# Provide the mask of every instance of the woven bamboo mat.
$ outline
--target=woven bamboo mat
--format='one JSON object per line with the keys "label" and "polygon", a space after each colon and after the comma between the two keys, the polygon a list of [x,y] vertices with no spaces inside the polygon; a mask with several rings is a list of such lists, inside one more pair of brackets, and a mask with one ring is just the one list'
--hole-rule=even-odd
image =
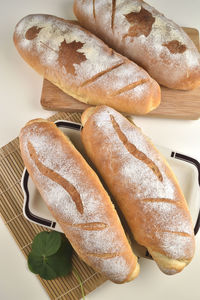
{"label": "woven bamboo mat", "polygon": [[[36,234],[47,229],[43,227],[34,224],[25,219],[22,212],[23,202],[23,193],[21,187],[21,178],[24,166],[20,153],[18,137],[0,149],[0,213],[4,221],[25,257],[28,255],[31,250],[31,244],[33,239]],[[80,286],[75,276],[71,273],[69,276],[64,277],[49,281],[44,280],[38,277],[50,298],[55,300],[62,299],[81,299],[81,293]],[[83,283],[85,294],[89,293],[105,281],[104,277],[89,267],[75,254],[73,256],[73,265],[79,273]],[[58,113],[52,116],[49,120],[54,121],[59,119],[63,119],[80,123],[80,113],[63,113]]]}

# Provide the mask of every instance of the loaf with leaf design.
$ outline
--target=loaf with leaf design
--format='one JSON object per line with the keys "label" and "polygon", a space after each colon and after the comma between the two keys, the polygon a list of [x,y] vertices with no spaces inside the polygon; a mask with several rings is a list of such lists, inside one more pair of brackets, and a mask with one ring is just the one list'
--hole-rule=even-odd
{"label": "loaf with leaf design", "polygon": [[21,131],[19,139],[22,157],[26,167],[37,188],[52,214],[60,225],[75,250],[82,259],[89,265],[109,279],[117,283],[133,280],[139,274],[139,266],[137,262],[137,258],[132,251],[123,229],[116,211],[108,195],[96,174],[91,168],[66,136],[58,129],[54,123],[41,119],[29,121]]}
{"label": "loaf with leaf design", "polygon": [[160,88],[156,81],[151,78],[143,69],[111,49],[102,41],[89,32],[78,25],[76,21],[67,21],[57,17],[48,15],[29,15],[24,18],[17,24],[14,35],[14,42],[20,54],[28,64],[30,64],[37,72],[57,86],[65,92],[78,100],[93,105],[106,104],[122,112],[133,114],[145,114],[154,109],[160,104]]}
{"label": "loaf with leaf design", "polygon": [[200,86],[200,54],[190,38],[186,34],[183,29],[172,21],[168,19],[151,6],[140,0],[75,0],[74,5],[74,12],[81,25],[97,35],[111,47],[120,53],[126,56],[141,66],[160,84],[173,89],[189,90]]}
{"label": "loaf with leaf design", "polygon": [[167,274],[174,274],[181,271],[191,260],[193,256],[195,247],[194,232],[191,218],[186,201],[175,177],[167,162],[156,149],[148,138],[142,133],[140,129],[131,123],[119,113],[113,109],[105,106],[100,106],[96,108],[90,108],[85,111],[82,116],[82,122],[83,126],[82,135],[82,141],[87,153],[99,172],[117,203],[123,214],[138,244],[145,246],[162,271]]}

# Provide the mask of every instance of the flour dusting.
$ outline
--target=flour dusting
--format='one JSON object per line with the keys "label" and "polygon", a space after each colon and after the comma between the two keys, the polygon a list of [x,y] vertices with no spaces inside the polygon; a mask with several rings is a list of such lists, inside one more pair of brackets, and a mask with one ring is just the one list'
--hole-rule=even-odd
{"label": "flour dusting", "polygon": [[[138,243],[142,244],[148,248],[154,245],[167,256],[174,259],[180,259],[192,257],[193,249],[191,245],[193,242],[193,230],[190,216],[188,213],[186,203],[183,194],[181,193],[177,184],[172,177],[171,171],[160,154],[154,149],[147,138],[142,133],[140,129],[130,123],[127,119],[111,108],[102,105],[90,118],[85,124],[85,131],[82,139],[87,133],[87,140],[93,152],[90,151],[90,156],[116,199],[119,206],[126,217],[134,235],[139,237]],[[111,115],[118,125],[122,133],[126,136],[128,143],[134,145],[138,150],[146,155],[158,168],[162,176],[160,181],[149,165],[129,152],[122,139],[120,139],[115,129],[111,120]],[[93,148],[98,141],[103,141],[98,148]],[[87,126],[91,128],[87,132]],[[87,125],[88,121],[93,123]]]}
{"label": "flour dusting", "polygon": [[[123,253],[129,247],[128,242],[125,238],[123,230],[119,223],[118,218],[109,199],[107,194],[101,185],[94,185],[93,177],[89,175],[91,171],[90,167],[83,166],[82,158],[79,154],[78,158],[73,155],[74,150],[73,146],[66,147],[62,142],[55,134],[51,127],[40,127],[37,122],[29,127],[23,129],[23,149],[28,160],[27,169],[32,164],[33,177],[37,183],[38,189],[50,208],[55,213],[54,218],[58,217],[67,224],[72,224],[77,225],[97,222],[106,224],[107,226],[101,230],[84,230],[78,227],[69,226],[68,229],[71,233],[70,238],[71,243],[79,244],[81,251],[85,253],[94,253],[94,256],[88,258],[89,262],[93,261],[95,266],[101,270],[106,276],[113,280],[124,281],[131,272],[133,265],[130,263],[133,258],[130,248],[130,255],[129,262],[126,262],[126,258]],[[28,143],[31,143],[37,155],[37,159],[47,168],[51,169],[69,182],[75,187],[80,196],[83,206],[83,214],[78,211],[75,203],[69,193],[59,184],[48,177],[43,175],[29,152]],[[95,256],[103,253],[117,255],[112,258],[105,260],[105,264],[103,263],[104,259]],[[111,211],[107,210],[109,206]],[[116,220],[118,225],[116,226]]]}
{"label": "flour dusting", "polygon": [[[86,98],[92,101],[97,98],[96,91],[101,89],[102,95],[98,100],[103,104],[110,103],[110,97],[120,89],[125,87],[132,83],[136,82],[140,79],[147,79],[148,82],[130,90],[119,94],[114,98],[124,102],[128,102],[132,101],[133,105],[137,105],[137,102],[144,99],[147,93],[151,94],[153,84],[157,90],[158,87],[149,76],[146,72],[134,63],[128,60],[112,50],[108,46],[88,32],[83,30],[79,25],[52,16],[44,15],[29,15],[20,21],[16,27],[15,34],[19,41],[18,50],[24,55],[25,53],[25,59],[28,57],[40,65],[39,73],[43,72],[43,76],[61,88],[66,92],[71,93],[81,99]],[[60,48],[63,41],[69,44],[74,42],[81,43],[83,46],[76,50],[74,55],[71,48],[71,55],[62,56],[62,63],[60,63]],[[26,39],[26,32],[35,26],[38,30],[37,34],[31,39]],[[85,59],[78,64],[76,62],[72,63],[73,55],[77,56],[77,53],[84,54]],[[68,63],[72,64],[75,71],[73,75],[67,70]],[[97,79],[91,80],[94,77],[102,72],[106,72]],[[87,84],[83,86],[81,85],[90,80],[89,88]],[[115,106],[115,100],[112,105]]]}
{"label": "flour dusting", "polygon": [[[116,6],[113,30],[110,25],[111,23],[112,1],[100,0],[95,0],[96,14],[96,21],[92,20],[91,13],[92,9],[88,10],[87,7],[91,7],[92,0],[85,0],[83,4],[79,5],[77,16],[80,18],[80,23],[83,18],[86,28],[97,33],[101,37],[113,48],[120,53],[126,56],[148,71],[149,74],[161,84],[173,88],[182,88],[181,81],[185,82],[189,77],[191,81],[195,80],[199,83],[200,71],[200,56],[199,52],[192,41],[181,27],[166,17],[154,8],[143,1],[139,0],[116,0]],[[150,32],[147,36],[142,33],[143,29],[148,26],[148,18],[138,18],[135,24],[133,17],[129,21],[126,17],[132,13],[136,14],[141,12],[145,10],[147,15],[152,16],[153,24],[151,25]],[[186,48],[183,53],[172,53],[165,45],[173,41],[175,41]],[[132,36],[129,32],[137,31],[140,25],[141,25],[141,35]],[[199,76],[195,78],[194,72]],[[188,86],[190,86],[189,78],[188,80]]]}

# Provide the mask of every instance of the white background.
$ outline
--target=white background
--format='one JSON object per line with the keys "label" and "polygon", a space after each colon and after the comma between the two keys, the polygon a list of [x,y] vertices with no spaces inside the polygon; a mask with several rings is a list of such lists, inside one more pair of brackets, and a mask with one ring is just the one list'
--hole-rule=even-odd
{"label": "white background", "polygon": [[[12,37],[15,25],[25,15],[33,13],[47,13],[70,19],[74,18],[72,11],[73,0],[33,0],[21,0],[15,1],[7,0],[1,1],[0,20],[0,80],[1,84],[0,91],[0,146],[2,146],[18,135],[21,127],[30,119],[41,117],[46,118],[54,113],[42,110],[40,103],[40,99],[42,83],[42,78],[33,71],[19,56],[13,44]],[[87,297],[88,300],[118,300],[143,299],[154,300],[158,299],[167,300],[200,300],[200,290],[199,286],[200,276],[199,234],[197,241],[196,255],[190,265],[181,273],[170,277],[161,273],[153,262],[144,259],[140,259],[141,271],[139,277],[129,284],[117,285],[107,282]],[[0,300],[33,300],[37,299],[44,300],[49,299],[35,275],[28,271],[26,262],[18,247],[0,218]],[[187,121],[134,117],[135,123],[141,127],[146,134],[150,136],[155,143],[174,149],[194,157],[200,161],[200,121]],[[148,0],[152,5],[182,26],[194,27],[200,30],[200,0],[189,0]]]}

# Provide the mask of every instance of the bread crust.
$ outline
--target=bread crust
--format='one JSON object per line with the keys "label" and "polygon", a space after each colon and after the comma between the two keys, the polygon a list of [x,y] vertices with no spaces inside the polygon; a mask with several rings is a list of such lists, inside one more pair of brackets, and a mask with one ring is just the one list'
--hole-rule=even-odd
{"label": "bread crust", "polygon": [[106,104],[122,112],[133,114],[145,114],[159,106],[161,97],[160,88],[156,81],[151,78],[148,73],[131,61],[109,48],[105,43],[88,31],[79,26],[77,22],[69,21],[49,15],[29,15],[22,19],[16,26],[14,34],[14,42],[17,49],[24,60],[41,75],[50,81],[68,94],[80,101],[92,105]]}
{"label": "bread crust", "polygon": [[160,84],[172,89],[189,90],[200,86],[200,55],[194,44],[182,28],[166,17],[151,6],[143,1],[137,0],[122,0],[118,1],[98,0],[75,0],[74,5],[74,12],[81,25],[95,34],[107,43],[111,47],[123,55],[124,55],[141,66]]}
{"label": "bread crust", "polygon": [[181,271],[191,260],[194,254],[195,244],[193,227],[191,217],[185,199],[174,174],[166,161],[146,136],[142,133],[140,129],[131,123],[123,116],[111,108],[105,106],[101,106],[94,109],[89,108],[82,114],[82,122],[84,125],[81,136],[86,152],[105,182],[123,214],[138,244],[146,247],[162,271],[167,274],[174,274]]}
{"label": "bread crust", "polygon": [[137,262],[137,258],[132,251],[114,207],[108,195],[96,174],[89,166],[67,137],[58,129],[54,123],[41,119],[36,119],[27,123],[20,133],[20,148],[23,160],[28,171],[36,186],[50,211],[59,224],[75,250],[81,258],[89,265],[97,271],[102,273],[105,277],[117,283],[121,283],[132,280],[139,274],[139,266]]}

